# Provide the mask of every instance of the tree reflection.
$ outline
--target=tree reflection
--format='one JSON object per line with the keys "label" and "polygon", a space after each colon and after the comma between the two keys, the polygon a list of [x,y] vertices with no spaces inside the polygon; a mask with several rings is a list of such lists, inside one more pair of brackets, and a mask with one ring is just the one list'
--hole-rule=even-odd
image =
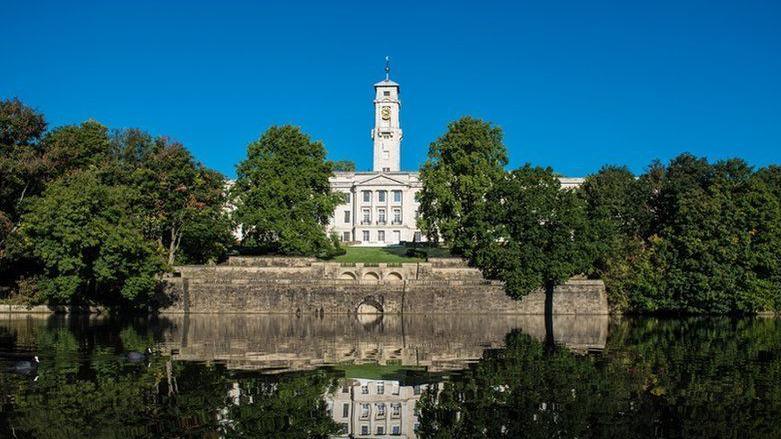
{"label": "tree reflection", "polygon": [[238,381],[233,391],[234,403],[228,412],[229,422],[225,437],[245,437],[324,438],[338,432],[339,428],[328,414],[324,396],[334,384],[334,380],[324,370],[314,372],[281,377],[269,377],[251,378]]}
{"label": "tree reflection", "polygon": [[[95,344],[86,343],[93,338],[82,334],[78,339],[70,329],[43,329],[38,333],[36,347],[42,359],[36,377],[0,373],[3,409],[0,413],[0,437],[72,438],[89,437],[157,438],[162,437],[256,437],[270,435],[289,437],[324,437],[337,430],[327,411],[323,398],[330,385],[330,378],[322,372],[272,379],[236,377],[221,365],[170,361],[170,357],[151,352],[139,362],[129,361],[123,350],[143,352],[155,342],[150,335],[136,332],[133,327],[127,327]],[[124,348],[117,351],[107,340],[117,340]]]}
{"label": "tree reflection", "polygon": [[506,349],[487,352],[481,362],[437,390],[432,388],[423,395],[418,406],[421,437],[715,437],[781,437],[781,427],[774,421],[781,413],[781,329],[777,320],[715,320],[662,321],[649,320],[639,323],[625,321],[613,327],[609,348],[602,354],[578,355],[561,348],[548,352],[540,342],[520,333],[508,334]]}
{"label": "tree reflection", "polygon": [[[506,348],[486,350],[480,362],[426,389],[417,404],[418,421],[411,418],[402,421],[417,424],[420,437],[781,437],[781,424],[775,421],[781,416],[781,321],[770,319],[623,320],[612,322],[607,346],[601,353],[577,354],[562,347],[548,349],[545,343],[516,330],[506,335]],[[33,345],[42,362],[32,374],[0,373],[0,437],[72,438],[76,437],[164,438],[169,437],[324,437],[339,433],[323,398],[333,389],[336,371],[322,370],[270,375],[227,369],[220,364],[176,361],[154,350],[140,361],[129,361],[127,351],[142,352],[161,343],[158,334],[141,325],[42,325],[27,333],[1,332],[5,352],[29,352],[15,347],[17,338]],[[429,382],[437,376],[427,373],[424,378]]]}

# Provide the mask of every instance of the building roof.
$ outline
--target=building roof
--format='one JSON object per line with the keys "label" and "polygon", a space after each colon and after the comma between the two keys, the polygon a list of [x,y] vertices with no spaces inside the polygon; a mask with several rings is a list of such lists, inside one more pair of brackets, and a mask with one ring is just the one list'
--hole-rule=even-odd
{"label": "building roof", "polygon": [[384,87],[391,86],[399,87],[401,86],[397,83],[389,79],[385,79],[381,81],[374,84],[374,87],[381,87],[386,86]]}

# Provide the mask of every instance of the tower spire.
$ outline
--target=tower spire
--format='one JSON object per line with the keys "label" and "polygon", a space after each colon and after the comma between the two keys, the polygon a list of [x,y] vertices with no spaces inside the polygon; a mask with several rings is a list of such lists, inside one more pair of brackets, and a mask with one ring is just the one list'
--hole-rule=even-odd
{"label": "tower spire", "polygon": [[390,80],[389,79],[390,67],[390,60],[389,56],[385,56],[385,65],[386,81]]}

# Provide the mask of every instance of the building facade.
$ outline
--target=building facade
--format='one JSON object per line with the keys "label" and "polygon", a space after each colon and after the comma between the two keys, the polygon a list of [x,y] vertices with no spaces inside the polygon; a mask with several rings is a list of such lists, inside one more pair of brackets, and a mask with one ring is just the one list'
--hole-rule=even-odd
{"label": "building facade", "polygon": [[403,134],[400,124],[400,85],[389,78],[389,68],[386,64],[386,78],[374,85],[375,92],[374,103],[375,120],[371,135],[373,142],[373,170],[369,172],[336,172],[330,180],[332,190],[343,195],[343,203],[337,207],[326,230],[338,236],[341,241],[367,246],[385,246],[408,242],[426,240],[417,227],[418,203],[415,196],[421,187],[418,172],[401,172],[401,142]]}
{"label": "building facade", "polygon": [[324,396],[332,418],[341,428],[340,434],[335,437],[370,437],[415,438],[418,421],[415,411],[415,407],[423,392],[430,384],[414,385],[416,386],[403,385],[397,380],[371,380],[358,378],[344,383],[337,391]]}
{"label": "building facade", "polygon": [[[400,169],[402,131],[400,123],[400,85],[389,78],[389,67],[386,63],[386,78],[374,85],[374,127],[371,132],[373,143],[373,170],[369,172],[335,172],[330,181],[332,191],[343,194],[343,203],[337,207],[327,227],[327,232],[338,236],[341,241],[364,246],[383,246],[394,245],[404,242],[421,242],[427,240],[417,227],[418,205],[416,194],[422,187],[418,172],[407,172]],[[582,184],[583,178],[560,177],[562,189],[573,189]]]}

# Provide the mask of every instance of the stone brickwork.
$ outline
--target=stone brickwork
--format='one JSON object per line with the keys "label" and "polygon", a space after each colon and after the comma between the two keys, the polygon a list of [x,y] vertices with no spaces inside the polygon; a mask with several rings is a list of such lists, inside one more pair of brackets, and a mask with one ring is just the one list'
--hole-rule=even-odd
{"label": "stone brickwork", "polygon": [[[405,366],[425,367],[430,372],[465,369],[470,363],[480,359],[486,349],[503,348],[508,333],[519,330],[540,341],[546,339],[544,315],[500,315],[489,318],[479,315],[465,315],[455,319],[448,315],[426,315],[332,316],[303,315],[297,318],[288,315],[228,314],[214,315],[188,314],[167,316],[161,319],[167,324],[162,339],[166,350],[174,353],[176,360],[220,362],[234,369],[267,370],[274,372],[304,370],[347,362],[355,364],[374,363],[381,365],[399,364]],[[556,342],[576,352],[603,349],[606,344],[609,319],[607,315],[586,316],[562,315],[553,318],[554,335]]]}
{"label": "stone brickwork", "polygon": [[[169,280],[172,304],[162,311],[172,313],[281,313],[292,314],[378,312],[385,313],[435,313],[543,314],[544,310],[544,293],[540,291],[531,294],[520,300],[511,299],[505,294],[502,283],[485,281],[475,269],[450,262],[444,266],[427,263],[397,264],[342,264],[292,258],[289,263],[261,261],[253,261],[246,257],[238,263],[216,266],[192,266],[178,267],[178,276]],[[554,314],[571,314],[596,315],[609,313],[603,282],[596,280],[574,279],[555,289],[553,307]]]}

